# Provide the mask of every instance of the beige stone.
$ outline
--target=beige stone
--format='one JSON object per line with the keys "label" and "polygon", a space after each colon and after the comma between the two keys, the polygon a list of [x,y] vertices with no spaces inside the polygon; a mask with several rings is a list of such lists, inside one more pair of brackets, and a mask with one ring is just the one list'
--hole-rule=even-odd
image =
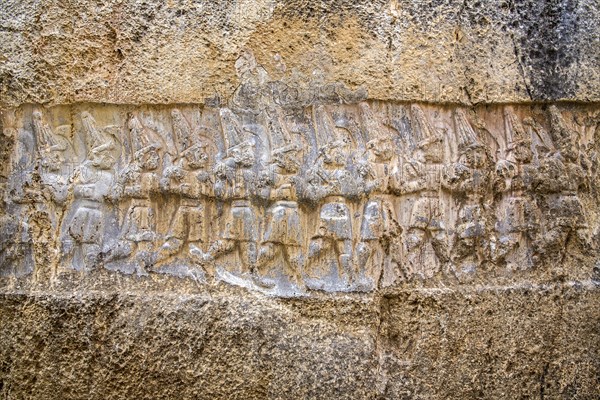
{"label": "beige stone", "polygon": [[598,6],[595,2],[315,1],[79,1],[7,1],[0,6],[0,397],[9,399],[202,398],[284,399],[301,398],[598,398],[600,241],[598,182],[599,122]]}

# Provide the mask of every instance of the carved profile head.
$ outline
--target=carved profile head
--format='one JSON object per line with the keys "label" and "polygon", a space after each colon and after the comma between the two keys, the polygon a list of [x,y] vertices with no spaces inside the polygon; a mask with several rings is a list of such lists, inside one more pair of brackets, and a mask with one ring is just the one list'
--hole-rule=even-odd
{"label": "carved profile head", "polygon": [[104,151],[94,154],[93,152],[89,160],[92,166],[102,170],[108,170],[112,168],[115,164],[116,160],[114,156],[108,152]]}
{"label": "carved profile head", "polygon": [[43,115],[41,111],[36,109],[37,110],[34,110],[32,114],[32,119],[33,117],[34,122],[41,122],[43,118]]}
{"label": "carved profile head", "polygon": [[459,157],[459,161],[471,168],[482,168],[486,166],[490,159],[487,149],[480,140],[476,132],[471,125],[464,110],[458,108],[455,112],[455,126],[458,143]]}
{"label": "carved profile head", "polygon": [[375,162],[385,162],[391,160],[394,155],[394,144],[391,138],[387,137],[378,137],[367,142],[367,149]]}
{"label": "carved profile head", "polygon": [[245,168],[249,168],[253,166],[255,162],[255,143],[253,139],[250,139],[228,149],[228,156],[232,158],[239,167]]}
{"label": "carved profile head", "polygon": [[300,167],[301,160],[300,159],[300,147],[292,144],[276,149],[272,152],[273,162],[278,166],[284,170],[290,173],[294,173],[298,171]]}
{"label": "carved profile head", "polygon": [[349,149],[349,143],[344,140],[337,140],[337,141],[325,144],[320,148],[319,152],[319,156],[321,156],[324,164],[332,166],[336,166],[340,167],[345,165],[348,157]]}
{"label": "carved profile head", "polygon": [[[59,171],[64,164],[65,160],[65,154],[64,154],[67,149],[66,145],[63,147],[59,146],[55,149],[46,148],[40,149],[41,156],[41,165],[45,170],[54,172]],[[62,138],[66,141],[66,137],[70,132],[70,125],[62,125],[56,128],[56,134]]]}
{"label": "carved profile head", "polygon": [[182,154],[183,159],[187,168],[192,169],[203,169],[207,167],[209,163],[209,154],[206,143],[198,143],[185,150]]}
{"label": "carved profile head", "polygon": [[441,137],[433,137],[429,139],[419,142],[416,147],[413,153],[413,157],[422,157],[425,162],[434,163],[439,163],[443,162],[444,154],[443,143]]}
{"label": "carved profile head", "polygon": [[157,169],[160,163],[160,156],[158,151],[160,148],[160,146],[156,144],[152,144],[135,152],[134,157],[141,169],[148,171],[152,171]]}
{"label": "carved profile head", "polygon": [[482,169],[488,167],[489,165],[490,158],[488,150],[484,146],[478,145],[473,146],[462,150],[459,161],[467,166],[467,167],[475,169]]}

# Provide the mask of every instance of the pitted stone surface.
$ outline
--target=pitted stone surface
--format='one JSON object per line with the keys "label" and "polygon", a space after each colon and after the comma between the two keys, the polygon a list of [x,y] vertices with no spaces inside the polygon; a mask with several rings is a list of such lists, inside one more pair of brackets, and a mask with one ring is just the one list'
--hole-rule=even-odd
{"label": "pitted stone surface", "polygon": [[599,91],[598,4],[588,1],[537,2],[413,1],[132,1],[7,1],[0,5],[0,398],[73,399],[266,399],[598,398],[600,310]]}
{"label": "pitted stone surface", "polygon": [[305,82],[316,80],[328,83],[340,82],[354,88],[366,87],[371,99],[473,104],[477,103],[566,100],[599,101],[600,79],[598,46],[600,10],[596,1],[439,1],[380,0],[376,1],[342,0],[338,1],[284,0],[173,2],[126,0],[65,2],[53,0],[34,1],[4,0],[0,9],[0,104],[98,102],[138,104],[149,103],[203,103],[214,96],[228,97],[240,83],[232,66],[242,49],[249,48],[255,52],[258,62],[273,76],[286,82]]}

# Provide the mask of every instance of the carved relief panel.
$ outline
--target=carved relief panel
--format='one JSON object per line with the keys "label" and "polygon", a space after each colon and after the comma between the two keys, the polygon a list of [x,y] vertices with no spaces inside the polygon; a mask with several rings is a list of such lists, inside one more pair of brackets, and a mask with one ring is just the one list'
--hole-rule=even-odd
{"label": "carved relief panel", "polygon": [[367,101],[326,103],[308,99],[282,102],[282,83],[271,81],[249,58],[239,72],[250,79],[226,105],[134,106],[82,105],[49,108],[28,106],[2,112],[3,134],[9,144],[2,176],[2,231],[0,267],[3,276],[27,276],[44,265],[51,265],[54,277],[72,271],[88,275],[102,269],[128,275],[168,274],[206,284],[222,281],[277,295],[300,295],[312,291],[363,291],[435,281],[466,283],[555,268],[554,274],[569,274],[560,264],[582,256],[595,258],[598,233],[598,109],[567,106],[488,106],[473,108]]}

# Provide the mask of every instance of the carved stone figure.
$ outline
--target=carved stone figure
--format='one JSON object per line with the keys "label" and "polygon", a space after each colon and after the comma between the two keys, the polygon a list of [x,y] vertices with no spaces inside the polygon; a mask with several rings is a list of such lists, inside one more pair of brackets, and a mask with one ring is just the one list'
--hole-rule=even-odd
{"label": "carved stone figure", "polygon": [[281,291],[292,292],[304,292],[304,285],[301,275],[306,263],[304,228],[300,214],[297,200],[296,185],[298,181],[296,174],[299,172],[302,160],[301,146],[299,142],[294,142],[279,109],[272,108],[269,113],[271,146],[271,162],[263,172],[263,180],[269,187],[269,206],[267,210],[266,223],[263,238],[258,255],[258,274],[259,284],[269,287],[275,287]]}
{"label": "carved stone figure", "polygon": [[317,228],[310,241],[309,248],[310,267],[305,272],[305,282],[309,288],[325,290],[349,290],[355,277],[353,265],[353,240],[352,215],[346,201],[345,196],[357,196],[360,192],[356,178],[346,167],[351,152],[352,140],[346,132],[336,127],[330,115],[323,106],[316,106],[313,110],[313,115],[319,148],[318,157],[308,174],[308,186],[313,198],[319,199],[322,203],[319,213],[319,220]]}
{"label": "carved stone figure", "polygon": [[34,262],[31,235],[28,221],[35,204],[42,196],[35,182],[34,172],[33,147],[34,139],[30,132],[19,128],[15,111],[11,110],[4,114],[2,140],[13,141],[13,146],[7,171],[3,171],[2,189],[0,193],[2,197],[0,207],[0,276],[22,276],[30,274],[34,269]]}
{"label": "carved stone figure", "polygon": [[121,230],[119,243],[108,254],[107,261],[111,261],[133,257],[134,267],[138,274],[145,274],[147,268],[153,264],[153,244],[158,238],[156,208],[153,196],[159,192],[159,169],[161,165],[161,156],[158,151],[163,147],[161,141],[155,132],[143,125],[135,114],[130,114],[127,122],[134,153],[132,163],[124,168],[120,173],[116,185],[114,195],[120,200],[129,202]]}
{"label": "carved stone figure", "polygon": [[367,102],[359,105],[363,122],[363,127],[367,141],[366,146],[368,156],[366,166],[368,170],[364,183],[369,192],[369,199],[364,206],[355,258],[357,279],[355,288],[367,291],[375,289],[380,283],[384,286],[388,286],[394,283],[400,275],[400,269],[402,251],[401,240],[401,228],[395,215],[394,207],[389,198],[392,168],[398,161],[394,143],[390,131],[377,119]]}
{"label": "carved stone figure", "polygon": [[403,264],[405,277],[409,279],[416,277],[423,279],[430,278],[440,270],[440,264],[448,262],[448,243],[446,229],[444,208],[440,198],[442,187],[442,173],[444,158],[443,136],[429,122],[422,109],[417,105],[411,106],[412,125],[416,143],[410,158],[403,163],[400,177],[396,178],[396,190],[399,194],[416,196],[411,210],[407,229],[404,239],[404,250],[405,260]]}
{"label": "carved stone figure", "polygon": [[457,109],[454,115],[456,135],[458,143],[459,159],[444,170],[444,182],[454,195],[458,204],[458,214],[455,241],[452,260],[456,268],[454,272],[459,278],[473,274],[482,261],[489,259],[488,226],[489,222],[488,216],[490,208],[489,197],[492,193],[492,164],[489,152],[476,133],[463,110]]}
{"label": "carved stone figure", "polygon": [[[588,228],[582,203],[579,197],[579,191],[583,188],[584,178],[583,171],[579,163],[579,153],[577,147],[577,132],[570,127],[556,106],[552,105],[549,109],[550,131],[551,138],[556,147],[556,152],[539,146],[538,165],[532,178],[532,187],[541,204],[542,216],[542,222],[541,233],[535,243],[535,250],[539,255],[557,258],[562,261],[568,250],[567,245],[571,238],[583,243],[587,241],[586,234]],[[542,128],[537,125],[538,134],[543,135]]]}
{"label": "carved stone figure", "polygon": [[254,115],[258,115],[264,108],[265,101],[264,97],[268,91],[267,87],[268,75],[262,66],[258,65],[254,55],[249,49],[243,49],[235,64],[236,73],[240,80],[240,84],[233,94],[231,100],[231,108],[234,112]]}
{"label": "carved stone figure", "polygon": [[68,179],[74,160],[74,151],[72,146],[67,137],[71,129],[70,125],[64,125],[57,127],[55,132],[49,124],[44,121],[42,112],[37,110],[32,113],[33,121],[33,129],[37,139],[37,147],[39,159],[39,166],[42,188],[43,192],[46,194],[50,201],[45,205],[53,205],[53,210],[50,211],[50,217],[54,226],[58,224],[57,208],[61,208],[65,203],[68,193]]}
{"label": "carved stone figure", "polygon": [[114,166],[118,153],[117,142],[115,133],[118,128],[111,126],[100,129],[96,126],[96,122],[89,112],[83,112],[81,116],[82,126],[86,140],[88,152],[86,160],[76,169],[70,179],[73,196],[71,207],[71,216],[66,218],[62,230],[63,255],[65,259],[62,266],[78,270],[90,270],[98,264],[99,257],[103,250],[104,236],[107,209],[105,198],[110,194],[114,181]]}
{"label": "carved stone figure", "polygon": [[497,163],[496,169],[497,182],[496,189],[502,196],[497,207],[497,218],[495,227],[498,237],[496,242],[493,256],[496,262],[504,262],[510,270],[525,269],[532,267],[532,246],[539,224],[533,198],[529,194],[528,190],[530,185],[531,165],[533,154],[531,149],[532,145],[531,132],[527,130],[511,107],[507,105],[504,110],[504,120],[507,145],[505,157]]}
{"label": "carved stone figure", "polygon": [[196,246],[191,246],[190,253],[200,265],[212,264],[219,257],[237,250],[239,261],[234,273],[248,276],[254,271],[257,257],[257,246],[259,237],[258,224],[258,216],[251,202],[251,198],[255,195],[257,178],[256,173],[253,169],[256,159],[254,138],[246,135],[235,115],[228,109],[221,109],[221,118],[227,149],[226,157],[218,162],[215,168],[216,179],[215,186],[215,195],[220,199],[227,202],[229,210],[225,217],[222,232],[220,238],[212,243],[206,252]]}
{"label": "carved stone figure", "polygon": [[[173,164],[165,167],[161,184],[163,191],[177,195],[179,199],[179,204],[171,220],[165,243],[160,247],[157,262],[161,262],[180,253],[184,246],[199,248],[208,240],[208,211],[214,198],[213,179],[210,170],[212,158],[216,152],[216,148],[206,127],[193,128],[184,115],[177,108],[171,111],[179,155]],[[189,254],[189,249],[184,253]]]}

